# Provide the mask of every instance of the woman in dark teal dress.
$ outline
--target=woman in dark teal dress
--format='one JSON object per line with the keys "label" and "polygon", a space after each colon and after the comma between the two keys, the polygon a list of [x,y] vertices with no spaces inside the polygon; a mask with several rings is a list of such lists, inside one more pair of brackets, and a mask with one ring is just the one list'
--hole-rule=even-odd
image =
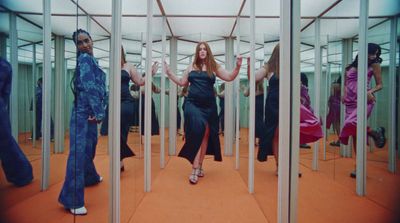
{"label": "woman in dark teal dress", "polygon": [[218,117],[219,115],[219,134],[224,134],[224,119],[225,103],[224,99],[225,95],[224,91],[225,85],[225,83],[222,83],[219,88],[219,94],[217,91],[216,93],[219,99],[219,103],[220,111]]}
{"label": "woman in dark teal dress", "polygon": [[237,59],[235,69],[230,73],[216,63],[210,48],[206,42],[199,42],[196,47],[194,62],[186,69],[181,78],[176,76],[164,61],[168,77],[178,85],[183,86],[190,85],[187,97],[185,101],[184,117],[185,123],[185,143],[179,154],[179,156],[187,159],[192,165],[192,172],[189,178],[190,183],[195,184],[198,182],[198,177],[204,177],[204,172],[202,168],[202,163],[206,154],[214,156],[214,161],[222,161],[219,137],[218,136],[218,117],[216,101],[214,90],[214,84],[217,76],[226,81],[232,81],[238,75],[242,61],[240,55]]}
{"label": "woman in dark teal dress", "polygon": [[[266,78],[267,78],[269,84],[268,87],[268,91],[265,103],[265,132],[260,141],[257,159],[261,162],[267,161],[267,156],[274,154],[276,162],[276,175],[278,175],[279,145],[278,141],[279,137],[279,81],[280,77],[279,68],[279,60],[280,48],[278,43],[274,48],[270,58],[264,65],[264,66],[255,72],[255,81],[258,82]],[[308,143],[313,142],[322,137],[322,130],[318,120],[305,106],[301,105],[299,109],[300,120],[300,143]],[[299,171],[299,177],[301,177],[301,173]],[[313,119],[309,118],[313,117]]]}
{"label": "woman in dark teal dress", "polygon": [[[123,47],[121,50],[121,122],[120,124],[121,128],[120,153],[121,167],[121,171],[124,171],[124,165],[122,160],[125,158],[130,157],[135,155],[127,143],[129,130],[134,121],[135,111],[135,100],[131,94],[129,88],[129,82],[131,81],[139,86],[143,86],[145,83],[145,78],[140,74],[139,74],[134,65],[126,61],[125,53]],[[159,63],[155,62],[152,67],[152,76],[156,73],[158,68],[158,64]],[[154,110],[154,104],[153,107]]]}
{"label": "woman in dark teal dress", "polygon": [[[155,104],[153,97],[151,97],[151,135],[159,135],[159,128],[160,130],[158,118],[156,113]],[[141,134],[143,137],[145,133],[144,126],[144,122],[146,114],[145,113],[145,95],[144,88],[141,92]],[[159,94],[161,91],[162,90],[152,83],[152,92],[156,94]],[[167,90],[166,93],[167,94],[168,94]]]}
{"label": "woman in dark teal dress", "polygon": [[279,44],[275,46],[275,47],[269,60],[265,63],[263,67],[256,71],[255,76],[256,82],[262,81],[265,77],[269,83],[267,96],[265,103],[265,110],[264,117],[265,131],[263,135],[260,139],[259,148],[258,152],[257,159],[262,162],[267,160],[267,155],[274,155],[276,162],[276,173],[278,173],[278,134],[279,112]]}

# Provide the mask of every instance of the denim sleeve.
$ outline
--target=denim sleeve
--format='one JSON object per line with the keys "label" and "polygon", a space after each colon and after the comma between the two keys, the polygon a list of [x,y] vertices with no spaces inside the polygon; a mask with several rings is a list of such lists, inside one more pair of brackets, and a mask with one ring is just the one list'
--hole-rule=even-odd
{"label": "denim sleeve", "polygon": [[95,116],[96,120],[101,120],[104,118],[105,114],[102,101],[103,99],[103,90],[102,86],[100,86],[96,80],[96,75],[99,75],[96,73],[97,65],[92,57],[86,54],[81,56],[79,61],[80,65],[80,76],[83,88],[83,92],[84,96],[88,99],[89,105]]}

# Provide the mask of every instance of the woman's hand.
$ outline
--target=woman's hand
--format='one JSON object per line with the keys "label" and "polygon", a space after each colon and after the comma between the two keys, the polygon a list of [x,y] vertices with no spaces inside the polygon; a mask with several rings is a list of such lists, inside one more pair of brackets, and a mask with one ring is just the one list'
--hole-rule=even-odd
{"label": "woman's hand", "polygon": [[164,65],[165,71],[168,77],[169,77],[171,72],[170,68],[166,62],[164,60]]}
{"label": "woman's hand", "polygon": [[236,69],[240,69],[240,68],[242,64],[242,59],[243,59],[241,55],[238,55],[236,61]]}
{"label": "woman's hand", "polygon": [[157,61],[153,63],[152,68],[152,73],[153,77],[157,72],[158,68],[158,64],[159,64]]}
{"label": "woman's hand", "polygon": [[368,91],[367,94],[367,101],[370,102],[375,102],[376,100],[376,99],[372,92]]}
{"label": "woman's hand", "polygon": [[99,123],[102,121],[100,120],[96,120],[96,117],[94,116],[89,116],[88,118],[88,122],[93,123]]}

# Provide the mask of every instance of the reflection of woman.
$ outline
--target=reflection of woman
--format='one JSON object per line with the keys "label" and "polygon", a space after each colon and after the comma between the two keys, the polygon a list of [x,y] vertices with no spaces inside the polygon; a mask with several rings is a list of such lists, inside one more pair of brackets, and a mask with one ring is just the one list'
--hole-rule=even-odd
{"label": "reflection of woman", "polygon": [[[152,107],[151,108],[151,135],[159,135],[159,124],[155,109],[155,105],[154,100],[155,99],[151,98]],[[141,134],[144,135],[144,118],[146,117],[144,112],[145,100],[145,96],[144,91],[142,91],[141,96]],[[161,92],[161,91],[162,90],[152,83],[152,92],[158,94]]]}
{"label": "reflection of woman", "polygon": [[134,101],[134,105],[133,112],[134,110],[133,117],[133,121],[130,125],[134,127],[134,129],[138,130],[137,129],[139,125],[139,104],[140,88],[138,85],[134,84],[130,86],[130,93]]}
{"label": "reflection of woman", "polygon": [[8,108],[11,91],[12,69],[10,64],[4,59],[0,57],[0,146],[0,155],[1,163],[4,173],[6,177],[7,181],[17,186],[23,186],[29,184],[33,178],[32,167],[30,163],[13,137],[11,133],[11,124],[10,122]]}
{"label": "reflection of woman", "polygon": [[[261,141],[261,136],[262,138],[265,131],[264,116],[264,92],[263,81],[260,81],[256,83],[255,96],[255,137],[260,139],[258,140]],[[248,97],[250,93],[248,87],[244,92],[244,97]]]}
{"label": "reflection of woman", "polygon": [[[183,100],[182,105],[181,107],[183,112],[185,111],[185,104],[187,99],[188,93],[188,91],[189,85],[185,86],[184,86],[181,91],[180,94],[181,95]],[[184,131],[186,127],[185,126],[185,121],[183,118],[183,125],[184,125],[183,127],[182,140],[185,140],[185,133]]]}
{"label": "reflection of woman", "polygon": [[[345,82],[345,88],[343,100],[346,107],[346,110],[344,124],[340,134],[340,142],[346,145],[348,144],[348,139],[351,135],[354,139],[353,144],[355,152],[356,146],[356,138],[357,116],[357,80],[359,75],[357,71],[358,63],[358,55],[351,64],[346,67]],[[380,64],[382,61],[381,57],[380,59],[381,49],[379,45],[372,43],[368,43],[368,69],[367,74],[359,74],[362,75],[367,75],[368,88],[367,93],[367,117],[369,117],[375,104],[375,98],[374,93],[382,89],[382,81]],[[367,129],[367,135],[373,138],[377,147],[381,148],[385,145],[384,128],[381,127],[376,130]],[[374,88],[369,87],[373,75],[376,83]],[[356,177],[354,170],[350,175],[352,177]]]}
{"label": "reflection of woman", "polygon": [[341,85],[341,77],[339,77],[336,81],[332,83],[331,88],[331,94],[328,100],[328,105],[329,111],[327,115],[326,122],[326,128],[328,129],[332,126],[334,131],[338,138],[337,141],[334,141],[329,144],[332,146],[340,146],[339,133],[340,135],[340,105]]}
{"label": "reflection of woman", "polygon": [[276,169],[278,169],[278,131],[279,109],[279,45],[276,45],[269,60],[265,63],[263,67],[256,71],[256,77],[255,75],[256,82],[260,82],[265,77],[269,83],[268,87],[268,91],[265,103],[265,116],[264,120],[265,126],[265,132],[263,136],[260,140],[258,153],[257,158],[260,161],[266,161],[268,155],[275,155],[276,165]]}
{"label": "reflection of woman", "polygon": [[73,89],[75,97],[70,123],[70,151],[67,163],[65,181],[59,196],[59,202],[74,215],[85,215],[87,211],[84,205],[84,187],[97,184],[103,180],[97,172],[93,160],[95,156],[97,141],[97,123],[101,122],[105,115],[104,109],[105,89],[105,74],[100,68],[96,60],[93,55],[93,43],[89,33],[81,29],[73,33],[73,39],[78,49],[77,64],[73,81]]}
{"label": "reflection of woman", "polygon": [[[276,162],[276,175],[278,170],[278,138],[279,104],[279,44],[277,44],[274,49],[270,58],[267,63],[265,63],[263,67],[256,71],[255,78],[257,83],[266,77],[269,82],[268,93],[266,98],[265,107],[265,124],[266,130],[263,137],[261,139],[257,159],[260,161],[266,161],[268,155],[274,155]],[[311,118],[314,114],[304,106],[300,104],[300,142],[301,144],[315,141],[322,136],[322,131],[320,125],[321,136],[316,134],[319,123],[315,118]]]}
{"label": "reflection of woman", "polygon": [[[264,116],[264,90],[263,81],[258,81],[257,83],[256,81],[255,98],[255,137],[260,139],[258,140],[261,141],[261,136],[262,138],[265,131]],[[250,58],[247,58],[247,74],[249,77],[250,71]],[[244,92],[244,97],[248,97],[250,93],[249,88],[247,88]]]}
{"label": "reflection of woman", "polygon": [[222,83],[219,88],[219,93],[217,93],[217,95],[219,99],[219,105],[220,109],[219,116],[218,114],[219,120],[220,134],[224,135],[224,110],[225,106],[224,99],[225,94],[224,93],[225,83]]}
{"label": "reflection of woman", "polygon": [[216,63],[209,46],[206,42],[201,42],[197,44],[194,62],[186,69],[181,78],[177,77],[170,69],[165,62],[167,76],[179,86],[187,86],[190,82],[190,87],[188,91],[188,95],[185,101],[184,120],[185,118],[185,134],[186,138],[185,143],[178,156],[188,159],[192,166],[192,173],[189,178],[189,183],[196,184],[198,181],[198,177],[204,177],[204,172],[202,168],[202,163],[206,154],[214,155],[214,161],[222,161],[218,131],[218,118],[216,100],[213,86],[217,76],[226,81],[232,81],[238,75],[242,60],[239,56],[237,60],[236,67],[232,72],[228,72]]}
{"label": "reflection of woman", "polygon": [[[42,82],[43,82],[41,77],[37,81],[37,86],[35,90],[35,95],[36,101],[35,112],[35,125],[36,135],[35,140],[41,139],[42,135],[42,101],[43,95]],[[50,120],[50,135],[52,141],[54,138],[54,125],[52,117]],[[31,107],[30,109],[32,112],[33,108],[33,101],[31,101]],[[31,138],[33,138],[33,132],[32,130]]]}
{"label": "reflection of woman", "polygon": [[300,98],[301,102],[300,111],[300,148],[309,148],[311,147],[305,143],[307,143],[316,141],[323,136],[320,120],[314,115],[314,111],[311,107],[311,101],[310,97],[308,93],[308,79],[305,73],[301,73],[301,79]]}
{"label": "reflection of woman", "polygon": [[[143,86],[145,83],[145,79],[137,71],[133,64],[129,63],[126,61],[124,49],[122,47],[121,52],[121,125],[121,148],[120,152],[121,168],[122,172],[124,170],[124,166],[122,160],[125,158],[130,157],[135,155],[130,148],[127,143],[129,130],[131,125],[134,121],[135,105],[135,100],[132,96],[129,89],[129,83],[131,79],[136,85]],[[152,70],[152,75],[156,74],[158,63],[154,63]]]}
{"label": "reflection of woman", "polygon": [[[181,97],[183,101],[184,99],[185,96],[187,96],[183,94],[186,92],[183,92],[184,88],[179,88],[177,94],[177,131],[178,135],[182,135],[182,132],[180,131],[181,127],[181,123],[182,119],[180,110],[179,105],[179,100]],[[183,102],[182,104],[182,109],[183,107]]]}

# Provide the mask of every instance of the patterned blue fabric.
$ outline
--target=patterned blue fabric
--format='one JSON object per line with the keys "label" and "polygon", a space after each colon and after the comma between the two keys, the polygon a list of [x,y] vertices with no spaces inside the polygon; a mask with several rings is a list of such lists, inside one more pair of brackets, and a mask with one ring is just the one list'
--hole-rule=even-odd
{"label": "patterned blue fabric", "polygon": [[104,107],[104,100],[106,95],[105,86],[105,75],[98,65],[94,57],[85,53],[79,56],[78,61],[78,65],[76,71],[76,86],[77,94],[72,111],[70,123],[70,151],[67,163],[66,175],[64,184],[59,196],[59,201],[66,208],[78,208],[84,206],[84,187],[99,183],[100,177],[97,172],[94,165],[93,160],[95,156],[97,141],[97,124],[88,121],[89,116],[93,116],[98,120],[102,120],[105,114]]}
{"label": "patterned blue fabric", "polygon": [[86,112],[88,115],[95,116],[97,120],[102,120],[105,115],[104,106],[105,108],[105,99],[106,95],[105,82],[105,74],[100,68],[95,58],[88,54],[84,53],[79,56],[78,61],[77,75],[76,84],[76,89],[78,93],[78,101],[77,106],[82,112]]}
{"label": "patterned blue fabric", "polygon": [[13,184],[17,186],[23,186],[30,183],[33,179],[32,166],[11,134],[11,125],[9,117],[8,108],[8,104],[11,91],[12,70],[10,65],[7,61],[0,57],[0,156],[2,167],[8,181]]}

